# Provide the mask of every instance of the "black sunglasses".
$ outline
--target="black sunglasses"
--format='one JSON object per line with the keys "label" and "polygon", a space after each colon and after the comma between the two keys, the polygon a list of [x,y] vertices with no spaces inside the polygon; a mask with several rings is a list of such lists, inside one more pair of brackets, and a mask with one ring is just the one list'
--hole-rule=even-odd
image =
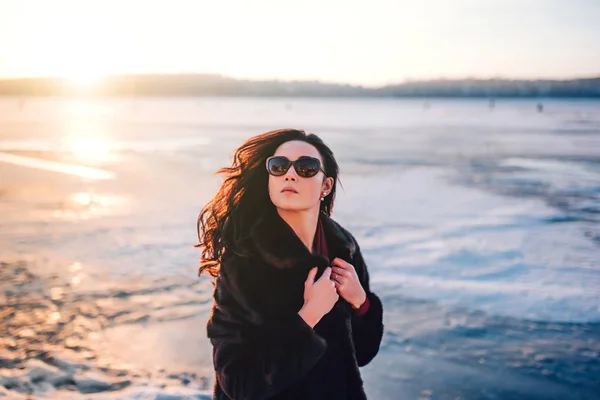
{"label": "black sunglasses", "polygon": [[266,159],[266,166],[268,173],[274,176],[281,176],[285,174],[293,164],[296,173],[300,176],[306,178],[315,176],[320,171],[326,174],[322,167],[319,159],[308,156],[302,156],[294,161],[290,161],[286,156],[272,156]]}

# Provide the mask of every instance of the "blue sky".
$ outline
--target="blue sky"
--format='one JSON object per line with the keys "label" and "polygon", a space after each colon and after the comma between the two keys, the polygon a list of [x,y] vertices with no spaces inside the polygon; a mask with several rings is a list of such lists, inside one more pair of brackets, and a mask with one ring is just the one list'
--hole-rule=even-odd
{"label": "blue sky", "polygon": [[383,0],[358,1],[326,0],[287,1],[283,0],[212,0],[128,1],[60,0],[0,0],[0,77],[43,76],[62,76],[81,82],[109,74],[159,72],[208,72],[243,78],[317,80],[368,85],[378,85],[414,79],[457,78],[473,77],[546,78],[600,76],[600,0],[425,0],[421,1]]}

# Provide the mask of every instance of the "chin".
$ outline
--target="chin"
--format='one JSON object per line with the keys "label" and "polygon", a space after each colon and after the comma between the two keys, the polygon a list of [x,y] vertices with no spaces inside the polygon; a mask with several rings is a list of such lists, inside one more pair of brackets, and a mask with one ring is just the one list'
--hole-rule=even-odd
{"label": "chin", "polygon": [[281,201],[274,205],[278,208],[289,211],[298,211],[307,209],[310,208],[300,202],[288,201]]}

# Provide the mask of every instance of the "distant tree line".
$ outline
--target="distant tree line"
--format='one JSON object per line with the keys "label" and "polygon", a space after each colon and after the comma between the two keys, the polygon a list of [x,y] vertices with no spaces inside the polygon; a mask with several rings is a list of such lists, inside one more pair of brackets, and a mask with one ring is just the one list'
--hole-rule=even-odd
{"label": "distant tree line", "polygon": [[110,96],[283,96],[346,97],[471,97],[500,98],[515,97],[534,98],[541,97],[590,98],[600,98],[600,77],[584,79],[558,80],[530,80],[480,79],[415,81],[375,88],[344,84],[325,83],[316,81],[262,81],[240,80],[219,75],[203,74],[146,74],[144,75],[124,75],[105,77],[99,85],[91,87],[76,87],[63,78],[29,78],[0,80],[0,95],[11,96],[54,96],[77,95]]}

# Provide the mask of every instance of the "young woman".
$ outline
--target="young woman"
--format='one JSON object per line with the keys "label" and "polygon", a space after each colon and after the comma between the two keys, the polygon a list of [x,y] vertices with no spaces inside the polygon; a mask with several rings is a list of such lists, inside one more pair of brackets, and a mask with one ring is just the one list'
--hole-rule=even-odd
{"label": "young woman", "polygon": [[215,373],[214,399],[366,399],[359,368],[369,363],[379,351],[383,330],[381,300],[370,290],[368,270],[354,236],[331,218],[338,177],[338,166],[331,151],[318,136],[298,130],[286,129],[268,132],[251,138],[235,151],[232,165],[217,172],[225,174],[225,180],[215,196],[202,210],[198,219],[199,247],[203,248],[199,275],[206,272],[214,277],[213,307],[207,325],[207,334],[212,344]]}

